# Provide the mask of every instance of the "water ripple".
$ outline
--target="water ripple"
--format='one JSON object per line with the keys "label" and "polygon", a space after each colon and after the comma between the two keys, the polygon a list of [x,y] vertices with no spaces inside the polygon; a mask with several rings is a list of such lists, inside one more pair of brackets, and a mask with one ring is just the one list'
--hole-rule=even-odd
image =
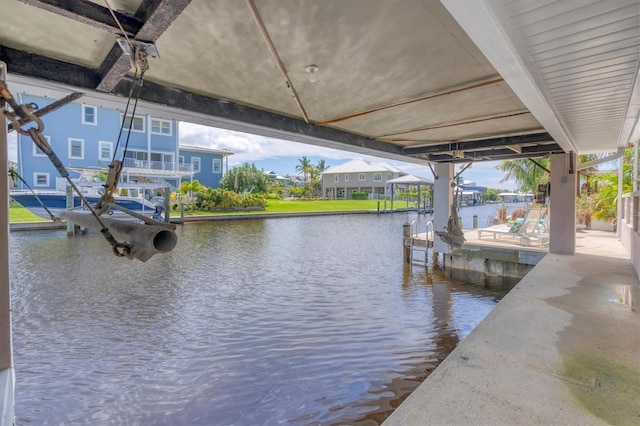
{"label": "water ripple", "polygon": [[378,423],[489,313],[502,293],[485,289],[482,277],[472,276],[461,282],[436,272],[425,273],[417,269],[410,275],[401,267],[401,226],[406,217],[392,216],[339,216],[195,224],[178,228],[179,242],[174,252],[140,263],[114,258],[98,234],[68,238],[63,232],[13,233],[10,239],[10,271],[12,290],[18,424],[167,425],[194,424],[213,425]]}

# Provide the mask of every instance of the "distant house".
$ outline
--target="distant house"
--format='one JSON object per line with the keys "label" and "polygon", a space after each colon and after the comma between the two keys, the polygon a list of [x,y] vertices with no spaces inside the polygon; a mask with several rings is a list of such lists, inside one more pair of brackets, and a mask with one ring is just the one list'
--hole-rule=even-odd
{"label": "distant house", "polygon": [[355,159],[340,165],[330,167],[322,173],[322,184],[324,196],[328,198],[351,198],[353,192],[366,192],[370,194],[391,194],[391,185],[386,182],[390,180],[407,174],[394,167],[384,163],[370,163],[361,159]]}
{"label": "distant house", "polygon": [[179,145],[179,165],[182,167],[190,167],[193,172],[193,179],[198,180],[201,184],[211,188],[215,188],[219,187],[220,181],[227,168],[227,164],[228,156],[234,154],[226,150],[221,150],[195,146]]}
{"label": "distant house", "polygon": [[272,171],[263,171],[263,175],[264,173],[270,181],[287,186],[291,185],[291,180],[287,177],[279,175],[276,172]]}
{"label": "distant house", "polygon": [[[62,163],[68,170],[72,178],[77,178],[84,172],[90,171],[106,173],[113,158],[124,161],[121,176],[122,182],[144,183],[148,187],[156,185],[160,188],[177,188],[181,181],[196,178],[202,182],[216,186],[222,174],[222,159],[231,152],[210,150],[196,155],[191,147],[186,147],[184,156],[178,142],[178,124],[176,120],[151,115],[142,107],[138,107],[135,116],[125,116],[119,109],[87,104],[77,100],[43,116],[44,129],[43,134]],[[45,153],[36,146],[29,136],[19,134],[17,138],[18,156],[18,174],[34,189],[64,189],[66,184]],[[52,103],[55,99],[20,93],[18,101],[22,104],[34,103],[41,109]],[[118,137],[123,120],[125,131]],[[19,183],[18,189],[26,189],[25,184]],[[200,163],[195,159],[200,155]]]}

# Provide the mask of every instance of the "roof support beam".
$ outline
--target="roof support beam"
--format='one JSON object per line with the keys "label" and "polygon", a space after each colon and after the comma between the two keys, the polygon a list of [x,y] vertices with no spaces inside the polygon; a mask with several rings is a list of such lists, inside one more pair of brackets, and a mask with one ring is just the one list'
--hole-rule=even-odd
{"label": "roof support beam", "polygon": [[499,146],[520,145],[533,143],[550,142],[554,142],[552,137],[547,133],[535,133],[537,134],[522,135],[494,138],[480,140],[470,141],[451,142],[443,144],[437,144],[420,147],[410,148],[405,148],[403,151],[404,154],[410,156],[417,156],[423,154],[437,153],[451,151],[471,151],[486,148],[491,148]]}
{"label": "roof support beam", "polygon": [[522,147],[522,153],[518,154],[507,148],[478,151],[466,152],[463,158],[453,157],[448,155],[436,154],[427,154],[426,160],[436,162],[449,162],[456,163],[474,161],[485,161],[508,160],[520,158],[541,157],[551,154],[564,152],[558,144],[554,143],[549,145],[541,145],[526,147]]}
{"label": "roof support beam", "polygon": [[[75,21],[83,23],[95,28],[117,34],[122,32],[115,22],[108,8],[87,0],[18,0],[23,3],[32,6],[66,17]],[[116,11],[113,12],[128,35],[134,35],[140,30],[142,23],[134,18]]]}
{"label": "roof support beam", "polygon": [[[135,39],[144,41],[154,43],[189,4],[192,0],[160,0],[158,1],[147,1],[143,2],[138,10],[138,14],[142,13],[147,9],[146,19],[139,31],[134,36]],[[131,68],[130,58],[124,54],[116,42],[101,67],[102,78],[95,90],[110,92],[126,75]]]}
{"label": "roof support beam", "polygon": [[[293,141],[312,144],[367,154],[384,156],[402,161],[409,161],[419,163],[424,163],[423,159],[407,158],[400,146],[327,127],[306,123],[302,120],[237,104],[227,100],[216,99],[174,88],[163,86],[150,81],[146,81],[140,96],[141,100],[200,115],[217,118],[215,126],[257,134],[267,135]],[[112,92],[123,97],[128,97],[130,87],[133,82],[128,76]],[[236,125],[231,127],[230,122]]]}
{"label": "roof support beam", "polygon": [[94,89],[99,80],[95,71],[91,69],[39,55],[29,53],[0,45],[0,57],[7,65],[12,70],[12,74],[23,75],[34,78],[63,83],[72,86],[85,89]]}

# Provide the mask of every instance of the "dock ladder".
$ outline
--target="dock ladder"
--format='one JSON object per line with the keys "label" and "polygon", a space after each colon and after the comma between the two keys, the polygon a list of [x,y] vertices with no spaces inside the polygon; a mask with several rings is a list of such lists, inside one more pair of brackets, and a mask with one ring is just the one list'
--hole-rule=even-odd
{"label": "dock ladder", "polygon": [[[433,221],[428,221],[425,226],[425,232],[420,233],[418,229],[418,224],[416,219],[411,222],[411,235],[406,243],[410,251],[410,260],[411,264],[417,264],[422,265],[426,268],[428,264],[428,255],[429,249],[433,247],[434,230]],[[424,251],[424,257],[423,261],[418,260],[414,260],[414,251]]]}

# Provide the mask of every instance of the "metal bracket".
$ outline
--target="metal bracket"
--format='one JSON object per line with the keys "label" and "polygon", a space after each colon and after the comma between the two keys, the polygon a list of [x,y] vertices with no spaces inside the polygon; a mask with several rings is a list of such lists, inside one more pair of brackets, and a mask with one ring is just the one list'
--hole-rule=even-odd
{"label": "metal bracket", "polygon": [[126,39],[125,37],[119,36],[116,40],[125,55],[131,55],[131,44],[137,49],[144,50],[148,57],[159,58],[159,54],[155,45],[153,42],[147,42],[139,40],[131,39],[132,38]]}

